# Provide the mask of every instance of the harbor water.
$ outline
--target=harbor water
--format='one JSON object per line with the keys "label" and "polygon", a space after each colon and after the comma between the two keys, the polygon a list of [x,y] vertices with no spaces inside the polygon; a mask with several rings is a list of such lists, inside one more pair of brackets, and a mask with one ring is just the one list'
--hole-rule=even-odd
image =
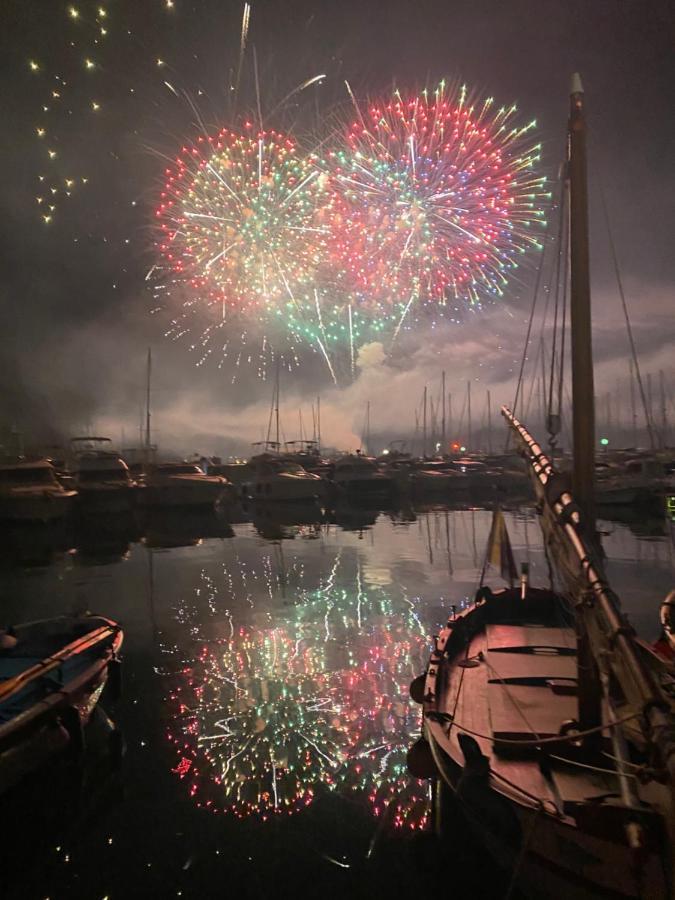
{"label": "harbor water", "polygon": [[[476,871],[487,872],[484,861],[458,832],[453,860],[428,834],[431,788],[407,774],[405,753],[420,733],[420,709],[408,698],[409,681],[424,670],[432,637],[454,606],[468,603],[478,587],[492,515],[490,509],[436,507],[379,511],[346,506],[327,516],[316,508],[256,507],[229,522],[213,517],[162,515],[151,521],[86,522],[67,535],[25,528],[7,532],[0,567],[1,621],[12,623],[90,609],[121,622],[125,633],[120,696],[106,695],[91,725],[84,765],[47,773],[5,805],[2,895],[9,898],[250,897],[410,897],[427,890],[450,890],[452,864],[454,896],[504,896],[504,882],[486,874],[476,890]],[[650,641],[659,636],[658,605],[675,584],[673,523],[664,515],[600,521],[609,578],[640,635]],[[549,584],[535,510],[527,505],[504,512],[517,563],[529,561],[532,584]],[[111,750],[114,725],[126,745],[121,762]],[[499,587],[500,574],[487,568],[486,582]]]}

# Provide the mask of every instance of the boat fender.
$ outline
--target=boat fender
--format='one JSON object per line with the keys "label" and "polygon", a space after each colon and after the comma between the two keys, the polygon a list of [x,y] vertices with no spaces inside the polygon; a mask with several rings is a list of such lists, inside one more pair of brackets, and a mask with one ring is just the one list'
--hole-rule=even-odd
{"label": "boat fender", "polygon": [[[563,722],[560,727],[559,731],[559,735],[564,738],[573,736],[581,730],[581,727],[578,721],[574,719],[570,719]],[[574,746],[581,746],[581,740],[572,740],[570,743]]]}
{"label": "boat fender", "polygon": [[490,587],[486,586],[481,586],[478,590],[475,595],[474,601],[476,605],[480,605],[481,603],[490,601],[494,599],[494,595]]}
{"label": "boat fender", "polygon": [[675,589],[667,595],[660,608],[660,620],[664,630],[669,637],[675,635]]}
{"label": "boat fender", "polygon": [[428,742],[424,737],[420,737],[408,750],[406,761],[408,771],[412,776],[421,780],[434,778],[438,776],[438,772]]}
{"label": "boat fender", "polygon": [[409,687],[409,692],[412,699],[415,703],[422,704],[425,698],[424,691],[426,679],[426,673],[423,673],[412,680]]}
{"label": "boat fender", "polygon": [[490,774],[490,762],[488,757],[483,754],[477,741],[471,736],[460,732],[457,736],[458,741],[466,763],[464,770],[464,775],[487,779]]}

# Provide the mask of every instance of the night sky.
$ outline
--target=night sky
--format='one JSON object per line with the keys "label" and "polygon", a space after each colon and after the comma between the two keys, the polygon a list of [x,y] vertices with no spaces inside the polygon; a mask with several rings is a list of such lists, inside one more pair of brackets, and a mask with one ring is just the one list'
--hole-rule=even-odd
{"label": "night sky", "polygon": [[[154,260],[153,213],[165,165],[201,121],[209,129],[232,126],[255,107],[254,49],[263,110],[271,126],[298,134],[326,133],[347,104],[345,78],[359,97],[388,96],[393,88],[416,91],[444,79],[465,82],[480,96],[494,95],[499,104],[517,103],[524,121],[536,118],[544,173],[554,178],[563,155],[570,74],[579,70],[584,82],[589,123],[593,289],[598,394],[615,388],[628,377],[627,342],[599,199],[604,191],[644,372],[665,370],[671,396],[675,383],[672,349],[675,334],[675,255],[672,250],[675,215],[675,6],[669,1],[565,0],[332,2],[254,1],[236,105],[231,88],[238,65],[243,4],[221,0],[107,0],[69,4],[54,0],[4,0],[0,13],[1,58],[4,62],[2,156],[4,215],[0,221],[3,249],[0,429],[15,425],[32,441],[57,440],[85,426],[136,433],[142,391],[145,347],[152,345],[155,362],[154,405],[159,440],[177,450],[225,451],[260,437],[271,390],[250,368],[234,373],[210,363],[197,368],[188,341],[165,340],[166,316],[149,314],[155,303],[144,277]],[[392,437],[403,416],[412,416],[424,383],[435,381],[445,365],[456,382],[473,377],[478,391],[491,387],[496,401],[510,401],[531,299],[536,259],[500,303],[429,333],[421,327],[386,357],[365,354],[357,382],[336,391],[315,353],[284,381],[284,396],[295,417],[299,398],[322,392],[328,441],[345,447],[359,431],[365,399],[371,399],[376,429]],[[327,78],[274,109],[294,87],[322,72]],[[393,381],[398,389],[395,410],[390,402]]]}

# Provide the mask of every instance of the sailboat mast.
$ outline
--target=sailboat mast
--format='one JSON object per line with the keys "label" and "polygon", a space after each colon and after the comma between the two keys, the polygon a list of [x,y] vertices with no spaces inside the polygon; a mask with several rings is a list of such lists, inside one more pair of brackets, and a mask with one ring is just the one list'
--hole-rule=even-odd
{"label": "sailboat mast", "polygon": [[146,389],[146,404],[145,427],[145,446],[149,449],[151,441],[151,423],[150,400],[151,369],[152,365],[151,350],[148,347],[147,356]]}
{"label": "sailboat mast", "polygon": [[491,456],[492,452],[492,433],[491,410],[491,395],[489,389],[487,392],[487,418],[488,440],[488,452]]}
{"label": "sailboat mast", "polygon": [[630,368],[630,391],[631,411],[632,431],[633,437],[632,441],[635,448],[638,446],[636,400],[635,396],[634,371],[634,366],[632,356],[629,360]]}
{"label": "sailboat mast", "polygon": [[425,458],[427,451],[427,388],[426,384],[424,388],[423,401],[423,438],[422,457]]}
{"label": "sailboat mast", "polygon": [[472,445],[472,426],[471,403],[471,382],[469,379],[467,382],[467,398],[468,420],[468,443],[467,441],[468,450],[471,451]]}
{"label": "sailboat mast", "polygon": [[366,414],[366,454],[370,455],[371,452],[370,447],[370,401],[367,401]]}
{"label": "sailboat mast", "polygon": [[317,451],[320,455],[321,449],[321,413],[320,396],[317,396]]}
{"label": "sailboat mast", "polygon": [[584,112],[584,92],[579,74],[572,77],[570,104],[568,159],[568,173],[570,188],[570,241],[572,364],[573,443],[574,463],[573,481],[575,498],[586,515],[589,532],[595,531],[594,491],[595,447],[594,375],[593,370],[591,326],[589,245],[586,145],[586,126]]}
{"label": "sailboat mast", "polygon": [[276,436],[276,447],[278,451],[280,448],[280,437],[279,414],[279,403],[280,381],[280,361],[277,359],[276,378],[275,403],[275,414]]}
{"label": "sailboat mast", "polygon": [[442,453],[445,453],[447,448],[446,419],[446,373],[444,369],[442,372],[442,386],[441,390],[442,396],[442,420],[441,429],[442,449]]}
{"label": "sailboat mast", "polygon": [[659,370],[660,394],[661,416],[661,447],[664,448],[667,446],[667,432],[668,428],[667,415],[667,409],[665,383],[663,369]]}

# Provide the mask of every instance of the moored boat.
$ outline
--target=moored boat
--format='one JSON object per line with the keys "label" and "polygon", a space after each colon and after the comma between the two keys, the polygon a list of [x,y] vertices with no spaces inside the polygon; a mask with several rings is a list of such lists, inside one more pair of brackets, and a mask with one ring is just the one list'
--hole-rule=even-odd
{"label": "moored boat", "polygon": [[[110,450],[97,449],[97,444],[109,440],[104,438],[79,438],[71,440],[74,455],[70,467],[73,483],[78,492],[78,504],[81,512],[95,512],[120,513],[129,512],[133,507],[138,484],[132,479],[127,463],[116,453]],[[92,449],[81,449],[90,445]]]}
{"label": "moored boat", "polygon": [[390,498],[395,489],[395,479],[388,473],[380,469],[375,461],[361,454],[347,454],[336,459],[330,476],[330,480],[337,490],[351,495],[354,499],[364,499],[378,497]]}
{"label": "moored boat", "polygon": [[308,472],[299,465],[286,459],[280,454],[268,452],[252,456],[246,465],[246,471],[242,476],[240,487],[241,497],[258,501],[292,501],[315,500],[324,496],[325,486],[321,478]]}
{"label": "moored boat", "polygon": [[57,479],[55,469],[49,460],[40,458],[33,460],[22,459],[15,462],[0,465],[0,519],[19,521],[50,521],[64,518],[68,514],[77,495],[77,491],[66,489]]}
{"label": "moored boat", "polygon": [[77,754],[82,748],[82,729],[91,716],[111,672],[117,665],[124,632],[115,622],[100,616],[62,617],[18,625],[1,633],[0,646],[0,794],[68,748]]}
{"label": "moored boat", "polygon": [[199,465],[191,463],[169,462],[149,466],[145,473],[142,489],[139,494],[139,504],[146,507],[189,507],[213,509],[226,495],[231,486],[226,478],[220,475],[206,475]]}

